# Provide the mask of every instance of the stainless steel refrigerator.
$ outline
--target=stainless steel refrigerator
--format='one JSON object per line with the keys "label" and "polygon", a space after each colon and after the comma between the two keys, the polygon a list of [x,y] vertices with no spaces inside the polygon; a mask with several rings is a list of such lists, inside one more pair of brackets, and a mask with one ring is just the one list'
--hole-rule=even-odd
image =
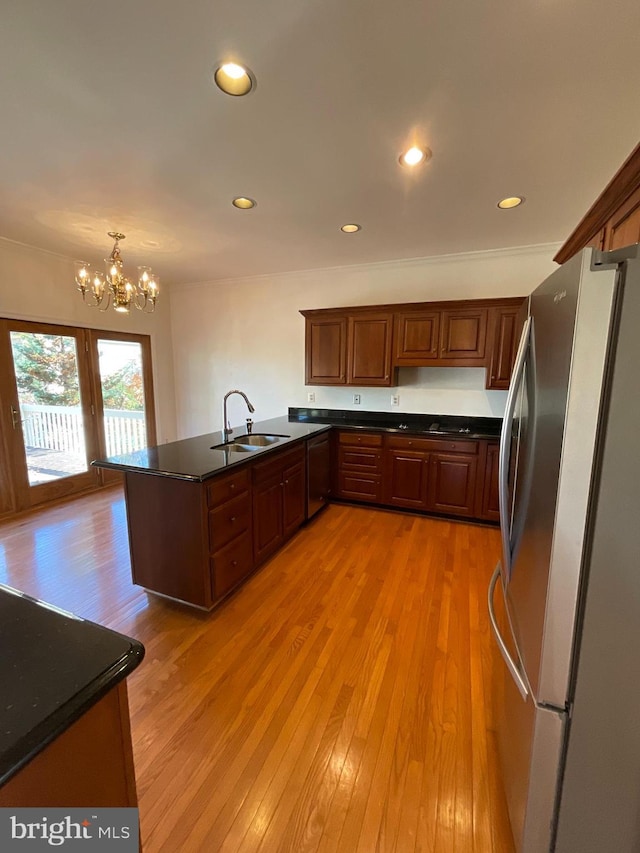
{"label": "stainless steel refrigerator", "polygon": [[607,253],[585,250],[558,269],[532,293],[509,392],[500,444],[500,499],[502,555],[489,587],[489,610],[494,636],[502,654],[494,683],[494,706],[499,753],[516,849],[525,853],[631,853],[640,850],[640,256],[636,246]]}

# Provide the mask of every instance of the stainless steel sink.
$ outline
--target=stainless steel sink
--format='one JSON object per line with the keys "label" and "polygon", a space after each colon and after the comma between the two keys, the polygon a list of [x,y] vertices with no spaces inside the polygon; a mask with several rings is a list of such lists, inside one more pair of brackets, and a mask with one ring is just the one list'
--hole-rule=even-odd
{"label": "stainless steel sink", "polygon": [[278,442],[282,439],[291,437],[284,435],[250,434],[237,437],[231,442],[210,447],[211,449],[227,451],[239,453],[254,452]]}
{"label": "stainless steel sink", "polygon": [[234,439],[233,444],[253,446],[254,447],[264,447],[278,442],[283,438],[287,438],[290,436],[280,435],[258,434],[245,434]]}
{"label": "stainless steel sink", "polygon": [[261,449],[256,446],[251,446],[234,443],[226,443],[210,447],[210,449],[227,451],[231,452],[240,453],[245,453],[255,451]]}

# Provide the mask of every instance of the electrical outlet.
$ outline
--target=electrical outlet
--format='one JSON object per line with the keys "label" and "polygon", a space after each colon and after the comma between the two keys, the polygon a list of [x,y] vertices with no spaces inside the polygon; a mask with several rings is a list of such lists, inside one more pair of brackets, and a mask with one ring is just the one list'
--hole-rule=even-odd
{"label": "electrical outlet", "polygon": [[391,397],[391,405],[394,406],[399,406],[399,395],[397,394],[392,394]]}
{"label": "electrical outlet", "polygon": [[361,395],[359,394],[354,394],[353,397],[353,402],[354,404],[359,405],[361,402]]}
{"label": "electrical outlet", "polygon": [[308,402],[312,403],[315,402],[315,393],[313,392],[308,392],[307,397],[307,402]]}

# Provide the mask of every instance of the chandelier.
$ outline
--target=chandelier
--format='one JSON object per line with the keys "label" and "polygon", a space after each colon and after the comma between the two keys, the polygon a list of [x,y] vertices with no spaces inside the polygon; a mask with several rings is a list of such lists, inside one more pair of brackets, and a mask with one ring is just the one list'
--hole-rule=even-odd
{"label": "chandelier", "polygon": [[97,307],[102,311],[106,311],[111,303],[115,311],[128,314],[132,304],[138,309],[146,313],[154,312],[159,290],[158,279],[147,266],[138,266],[138,280],[135,286],[123,273],[123,263],[120,255],[119,242],[125,238],[124,234],[112,231],[107,234],[115,241],[110,256],[105,259],[106,274],[91,271],[89,265],[81,261],[76,261],[75,281],[85,303],[90,307]]}

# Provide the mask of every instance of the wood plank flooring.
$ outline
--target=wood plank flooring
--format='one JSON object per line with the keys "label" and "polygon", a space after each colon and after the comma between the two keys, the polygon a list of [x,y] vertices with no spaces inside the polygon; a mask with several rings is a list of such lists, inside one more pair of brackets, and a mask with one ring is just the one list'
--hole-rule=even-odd
{"label": "wood plank flooring", "polygon": [[131,584],[124,504],[120,489],[107,490],[0,525],[0,581],[142,640],[147,658],[128,681],[143,843],[145,853],[189,853],[223,851],[227,853],[392,853],[513,853],[491,724],[490,682],[493,657],[486,611],[486,587],[499,552],[499,534],[495,529],[365,508],[332,505],[303,530],[219,610],[209,615],[149,595]]}

